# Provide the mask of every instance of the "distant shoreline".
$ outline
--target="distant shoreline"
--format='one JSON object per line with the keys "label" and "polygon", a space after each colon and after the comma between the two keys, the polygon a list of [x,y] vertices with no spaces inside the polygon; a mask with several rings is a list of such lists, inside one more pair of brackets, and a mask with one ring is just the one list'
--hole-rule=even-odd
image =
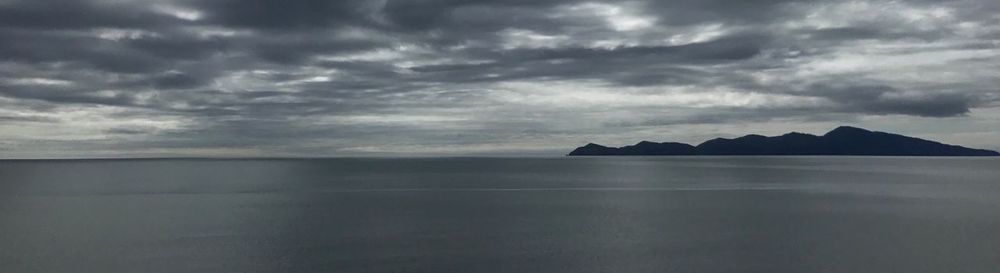
{"label": "distant shoreline", "polygon": [[643,141],[633,145],[621,147],[609,147],[592,143],[575,149],[566,156],[902,156],[925,157],[991,157],[1000,156],[996,151],[970,148],[895,134],[875,131],[846,126],[841,126],[821,136],[794,132],[779,136],[769,137],[758,135],[748,135],[734,139],[718,138],[706,141],[696,146],[684,143],[672,142],[658,142]]}
{"label": "distant shoreline", "polygon": [[418,157],[402,156],[354,157],[350,156],[340,157],[131,157],[109,158],[36,158],[24,159],[14,158],[0,159],[0,162],[75,162],[98,161],[170,161],[179,160],[202,161],[294,161],[317,160],[404,160],[467,159],[471,160],[482,159],[558,159],[581,158],[609,158],[618,157],[639,158],[643,157],[656,158],[695,158],[700,159],[723,158],[752,158],[756,157],[763,158],[915,158],[930,159],[939,158],[943,159],[954,158],[979,159],[991,159],[1000,158],[996,156],[911,156],[889,155],[576,155],[572,156],[562,155],[550,155],[548,156],[529,156],[525,157],[509,156],[436,156]]}

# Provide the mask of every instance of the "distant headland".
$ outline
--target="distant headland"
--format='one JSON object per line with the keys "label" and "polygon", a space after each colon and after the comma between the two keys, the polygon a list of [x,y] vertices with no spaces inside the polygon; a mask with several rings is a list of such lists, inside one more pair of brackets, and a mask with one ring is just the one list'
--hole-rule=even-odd
{"label": "distant headland", "polygon": [[664,142],[660,143],[643,141],[634,145],[617,148],[604,146],[592,143],[577,148],[568,154],[568,156],[634,156],[679,155],[833,155],[856,156],[1000,156],[996,151],[970,148],[895,134],[868,130],[849,126],[841,126],[821,136],[794,132],[779,136],[769,137],[758,135],[748,135],[734,139],[718,138],[706,141],[696,146],[674,142]]}

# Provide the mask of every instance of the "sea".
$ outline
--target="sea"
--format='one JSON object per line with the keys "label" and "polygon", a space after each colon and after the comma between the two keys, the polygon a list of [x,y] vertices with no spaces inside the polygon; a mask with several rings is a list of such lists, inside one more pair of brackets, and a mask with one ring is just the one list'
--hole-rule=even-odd
{"label": "sea", "polygon": [[447,158],[218,159],[0,160],[0,272],[555,272],[767,272],[934,272],[1000,272],[1000,158],[868,157],[577,157],[501,158]]}

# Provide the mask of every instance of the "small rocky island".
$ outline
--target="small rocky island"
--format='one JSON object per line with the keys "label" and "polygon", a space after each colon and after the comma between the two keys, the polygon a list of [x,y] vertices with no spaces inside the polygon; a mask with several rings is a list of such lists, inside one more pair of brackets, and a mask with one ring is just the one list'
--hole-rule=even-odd
{"label": "small rocky island", "polygon": [[672,155],[676,156],[687,155],[833,155],[856,156],[1000,156],[996,151],[970,148],[895,134],[868,130],[846,126],[841,126],[821,136],[794,132],[778,136],[770,137],[758,135],[748,135],[734,139],[718,138],[706,141],[696,146],[674,142],[664,142],[660,143],[643,141],[634,145],[615,148],[591,143],[573,150],[567,156],[661,156]]}

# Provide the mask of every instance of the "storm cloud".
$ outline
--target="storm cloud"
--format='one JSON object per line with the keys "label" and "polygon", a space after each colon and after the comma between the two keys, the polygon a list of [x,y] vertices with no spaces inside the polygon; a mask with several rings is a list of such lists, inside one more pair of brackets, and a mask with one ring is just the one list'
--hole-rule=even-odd
{"label": "storm cloud", "polygon": [[822,132],[843,123],[985,148],[1000,148],[1000,15],[1000,2],[989,0],[924,1],[690,0],[663,1],[489,0],[350,1],[188,0],[0,0],[0,158],[123,156],[328,156],[468,154],[560,154],[583,143],[630,144],[639,140],[686,141],[751,133]]}

